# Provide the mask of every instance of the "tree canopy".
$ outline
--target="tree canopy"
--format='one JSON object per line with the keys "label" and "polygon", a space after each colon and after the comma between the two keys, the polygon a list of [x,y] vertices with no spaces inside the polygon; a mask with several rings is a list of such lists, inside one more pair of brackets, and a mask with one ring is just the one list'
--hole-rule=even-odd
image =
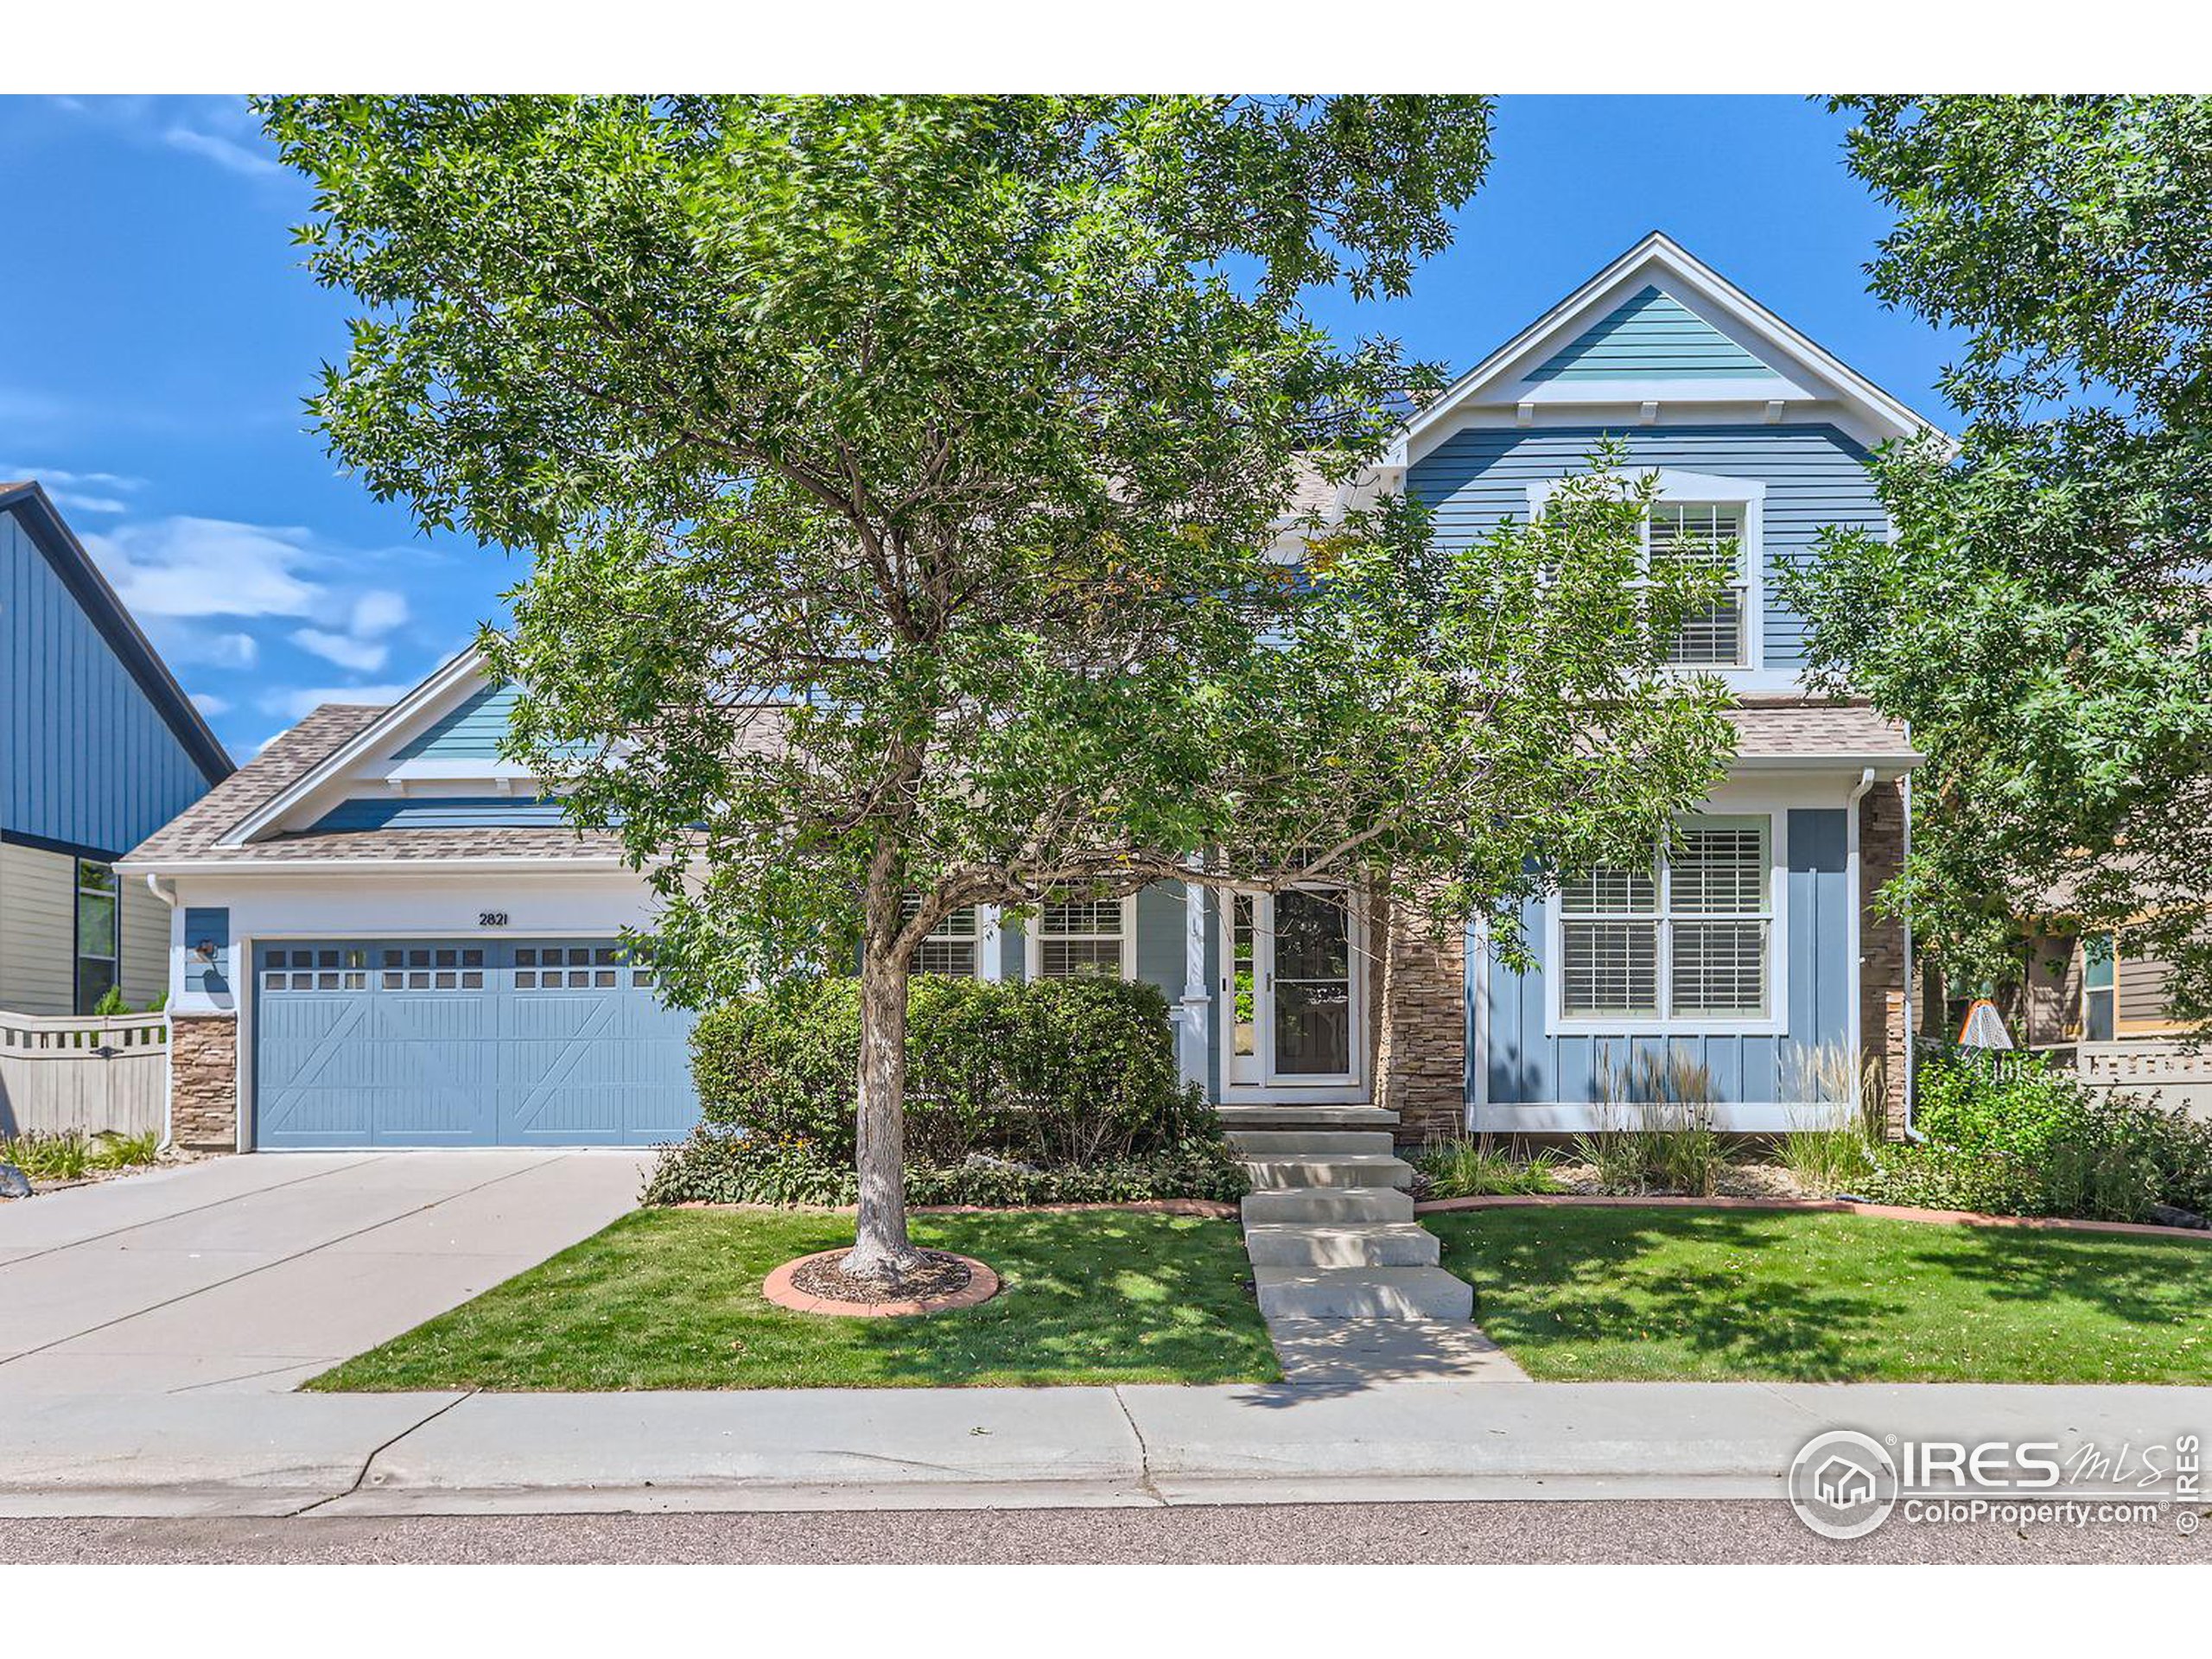
{"label": "tree canopy", "polygon": [[1460,924],[1470,909],[1493,915],[1507,945],[1541,870],[1639,849],[1712,781],[1728,740],[1716,691],[1658,667],[1695,575],[1637,583],[1643,486],[1595,474],[1560,493],[1543,518],[1452,551],[1418,505],[1365,481],[1407,408],[1441,378],[1379,339],[1343,348],[1309,320],[1300,296],[1319,283],[1397,295],[1487,166],[1487,104],[1476,99],[283,99],[265,104],[269,128],[319,191],[303,239],[314,273],[361,301],[348,360],[328,369],[315,409],[339,457],[421,518],[535,556],[493,659],[524,690],[511,742],[586,823],[614,826],[660,899],[652,945],[671,995],[705,1004],[758,980],[860,962],[866,1023],[861,1083],[861,1268],[906,1251],[897,1180],[906,974],[920,938],[961,906],[1122,894],[1164,877],[1216,884],[1359,883]]}
{"label": "tree canopy", "polygon": [[1808,652],[1819,679],[1862,688],[1910,728],[1929,760],[1919,779],[1914,853],[1893,899],[1910,907],[1917,938],[1964,982],[2018,974],[2021,918],[2060,911],[2094,931],[2128,925],[2133,950],[2175,960],[2172,1003],[2184,1020],[2212,1014],[2212,944],[2202,926],[2212,885],[2212,101],[2196,97],[1967,97],[1850,99],[1849,164],[1899,216],[1870,270],[1879,296],[1967,335],[1943,391],[1966,422],[1955,448],[1933,436],[1887,451],[1876,467],[1895,537],[1838,536],[1793,594],[1811,620]]}

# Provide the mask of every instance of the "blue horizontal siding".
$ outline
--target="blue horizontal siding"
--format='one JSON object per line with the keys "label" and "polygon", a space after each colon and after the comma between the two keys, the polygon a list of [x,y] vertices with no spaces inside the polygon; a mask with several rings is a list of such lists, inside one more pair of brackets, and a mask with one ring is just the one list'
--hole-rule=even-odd
{"label": "blue horizontal siding", "polygon": [[127,852],[207,791],[209,779],[12,512],[0,511],[0,830],[105,855]]}
{"label": "blue horizontal siding", "polygon": [[[1831,424],[1632,428],[1610,435],[1623,439],[1631,470],[1669,469],[1751,479],[1765,486],[1762,531],[1767,608],[1764,620],[1765,662],[1770,668],[1791,668],[1802,663],[1802,620],[1776,601],[1775,587],[1779,569],[1809,557],[1820,530],[1829,525],[1882,532],[1887,522],[1866,467],[1869,452]],[[1486,428],[1463,429],[1418,461],[1408,472],[1408,491],[1435,510],[1438,539],[1447,545],[1467,546],[1507,518],[1528,518],[1528,485],[1582,470],[1606,430],[1597,426],[1533,429]]]}
{"label": "blue horizontal siding", "polygon": [[400,749],[396,759],[490,760],[498,759],[519,688],[503,684],[486,684]]}
{"label": "blue horizontal siding", "polygon": [[1611,312],[1529,374],[1530,381],[1657,378],[1726,378],[1764,376],[1775,372],[1769,365],[1655,286],[1647,286]]}
{"label": "blue horizontal siding", "polygon": [[1688,1033],[1668,1035],[1547,1034],[1543,952],[1548,949],[1542,903],[1530,903],[1522,918],[1540,961],[1529,973],[1516,973],[1492,958],[1488,973],[1488,1099],[1494,1104],[1585,1103],[1598,1101],[1601,1061],[1609,1058],[1617,1074],[1624,1073],[1638,1052],[1680,1052],[1709,1068],[1716,1102],[1736,1103],[1798,1098],[1802,1093],[1802,1062],[1815,1048],[1847,1044],[1850,928],[1847,885],[1847,815],[1840,807],[1789,810],[1786,925],[1788,1017],[1782,1034]]}
{"label": "blue horizontal siding", "polygon": [[445,797],[412,798],[384,796],[348,799],[339,804],[312,826],[312,832],[344,832],[389,829],[475,828],[556,826],[567,823],[558,799],[534,799],[528,797]]}

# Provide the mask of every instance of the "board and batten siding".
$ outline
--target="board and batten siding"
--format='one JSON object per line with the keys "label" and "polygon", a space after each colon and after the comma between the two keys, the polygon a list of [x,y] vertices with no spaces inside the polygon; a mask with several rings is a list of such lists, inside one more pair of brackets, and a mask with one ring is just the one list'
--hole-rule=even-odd
{"label": "board and batten siding", "polygon": [[[1487,1099],[1492,1106],[1590,1103],[1599,1099],[1600,1056],[1624,1076],[1637,1052],[1679,1052],[1709,1067],[1715,1102],[1732,1103],[1808,1099],[1807,1064],[1819,1047],[1842,1048],[1851,1041],[1849,899],[1847,886],[1847,815],[1841,808],[1789,809],[1787,815],[1786,948],[1787,1030],[1780,1034],[1698,1033],[1611,1036],[1601,1032],[1548,1033],[1543,968],[1516,974],[1492,957],[1487,974]],[[1524,911],[1523,923],[1540,957],[1546,943],[1546,906],[1537,900]],[[1471,938],[1469,960],[1476,960],[1477,942]]]}
{"label": "board and batten siding", "polygon": [[1882,531],[1887,524],[1866,464],[1869,452],[1830,424],[1798,426],[1658,426],[1614,430],[1593,426],[1554,429],[1470,428],[1453,435],[1408,469],[1408,491],[1434,510],[1437,538],[1446,545],[1468,545],[1507,518],[1528,518],[1529,486],[1586,469],[1592,450],[1607,435],[1624,440],[1629,471],[1665,469],[1751,480],[1764,484],[1763,531],[1764,662],[1769,668],[1793,668],[1802,662],[1802,624],[1775,595],[1779,568],[1808,558],[1824,526]]}
{"label": "board and batten siding", "polygon": [[0,512],[0,830],[118,857],[207,792],[210,780],[13,512]]}

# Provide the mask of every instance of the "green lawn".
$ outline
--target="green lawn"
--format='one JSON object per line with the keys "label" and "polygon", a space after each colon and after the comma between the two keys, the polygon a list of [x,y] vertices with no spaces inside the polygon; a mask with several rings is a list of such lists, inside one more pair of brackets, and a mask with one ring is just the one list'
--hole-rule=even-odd
{"label": "green lawn", "polygon": [[2094,1233],[1963,1227],[1827,1214],[1661,1209],[1506,1208],[1424,1216],[1444,1242],[1443,1265],[1474,1281],[1481,1325],[1537,1379],[2033,1382],[2212,1383],[2212,1243]]}
{"label": "green lawn", "polygon": [[1004,1281],[1000,1294],[977,1308],[917,1319],[838,1319],[772,1308],[759,1294],[764,1275],[780,1262],[851,1241],[850,1217],[764,1211],[646,1210],[626,1217],[601,1232],[473,1300],[329,1371],[307,1385],[322,1390],[442,1389],[579,1390],[1268,1381],[1280,1373],[1246,1281],[1250,1273],[1236,1224],[1132,1211],[1001,1213],[917,1217],[916,1243],[969,1255],[993,1265]]}

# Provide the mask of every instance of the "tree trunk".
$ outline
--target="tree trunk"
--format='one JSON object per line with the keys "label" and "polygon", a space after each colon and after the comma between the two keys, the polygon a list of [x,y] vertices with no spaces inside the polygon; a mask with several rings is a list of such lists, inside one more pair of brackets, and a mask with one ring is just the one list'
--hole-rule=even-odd
{"label": "tree trunk", "polygon": [[888,1277],[910,1269],[919,1257],[908,1236],[903,1177],[903,1107],[909,967],[897,944],[903,919],[891,848],[887,841],[871,863],[861,973],[861,1052],[858,1085],[857,1138],[858,1207],[856,1243],[842,1265],[855,1276]]}

